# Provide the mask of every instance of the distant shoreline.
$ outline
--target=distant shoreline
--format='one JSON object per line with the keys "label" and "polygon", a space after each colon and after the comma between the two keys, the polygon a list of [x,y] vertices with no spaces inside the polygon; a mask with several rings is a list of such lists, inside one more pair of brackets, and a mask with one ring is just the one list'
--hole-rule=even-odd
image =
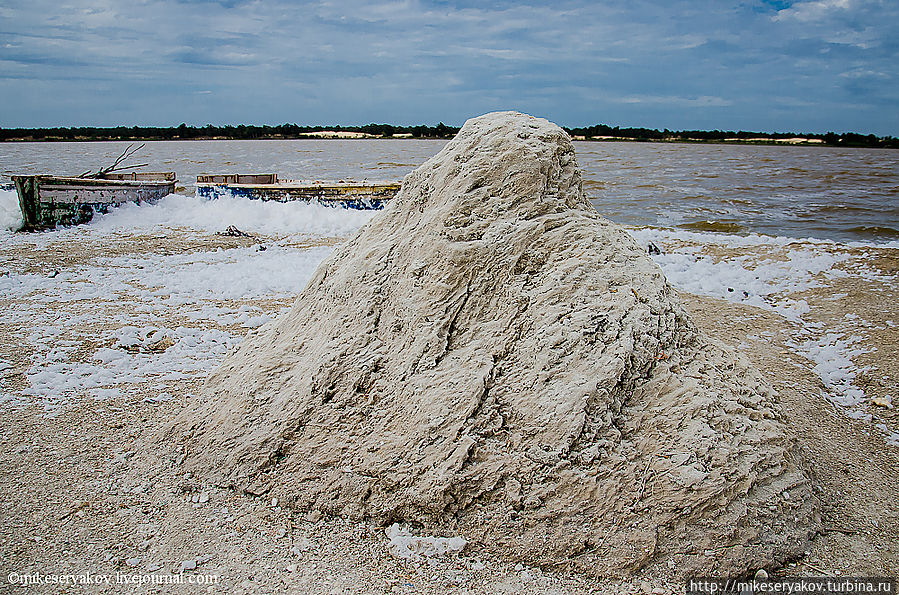
{"label": "distant shoreline", "polygon": [[[214,126],[194,127],[183,124],[176,127],[114,127],[30,128],[0,129],[0,142],[129,142],[195,140],[320,140],[390,139],[445,140],[452,138],[460,129],[440,123],[435,126],[396,126],[388,124],[371,124],[363,126],[300,126],[292,123],[275,126]],[[623,142],[704,143],[791,146],[819,146],[873,148],[899,148],[899,138],[888,136],[863,135],[854,132],[817,134],[777,133],[714,130],[710,131],[694,130],[677,131],[640,128],[623,128],[604,125],[595,125],[588,127],[564,128],[574,140],[592,142]]]}
{"label": "distant shoreline", "polygon": [[[89,142],[137,142],[220,141],[224,140],[243,141],[311,140],[318,141],[349,140],[450,140],[451,137],[402,137],[367,136],[358,138],[348,137],[269,137],[247,139],[227,137],[171,138],[128,137],[90,138],[43,138],[39,139],[25,138],[0,139],[0,144],[33,143],[45,143],[62,142],[66,143]],[[757,139],[747,140],[737,139],[715,140],[680,138],[666,139],[643,139],[623,137],[605,138],[594,138],[572,137],[575,142],[614,143],[629,142],[669,144],[707,144],[773,146],[789,147],[856,148],[899,149],[899,144],[879,144],[875,145],[859,144],[831,144],[807,139],[799,141],[772,139]]]}

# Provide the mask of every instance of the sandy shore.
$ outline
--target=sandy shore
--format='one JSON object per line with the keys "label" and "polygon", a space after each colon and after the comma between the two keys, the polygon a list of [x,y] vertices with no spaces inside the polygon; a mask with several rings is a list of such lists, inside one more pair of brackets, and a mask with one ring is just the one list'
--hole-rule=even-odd
{"label": "sandy shore", "polygon": [[[260,254],[301,254],[333,244],[334,238],[235,237],[172,229],[158,233],[75,234],[7,240],[0,247],[0,310],[0,416],[0,592],[59,592],[57,585],[16,589],[8,575],[106,574],[113,584],[71,588],[71,592],[143,592],[478,593],[683,592],[669,568],[625,582],[607,582],[568,573],[565,568],[538,569],[496,562],[472,551],[436,559],[402,560],[389,555],[384,529],[339,519],[310,517],[281,508],[277,502],[198,483],[176,461],[157,457],[153,446],[157,431],[198,395],[207,372],[242,335],[291,304],[290,293],[279,286],[247,297],[218,297],[195,288],[175,294],[146,284],[153,266],[172,277],[217,267],[231,254],[248,261]],[[831,254],[832,265],[825,270],[805,269],[810,281],[764,296],[769,307],[758,306],[755,286],[724,287],[723,299],[681,290],[681,296],[700,328],[741,350],[767,376],[819,482],[825,507],[825,533],[817,537],[805,557],[782,569],[768,569],[775,575],[886,576],[899,574],[899,446],[890,443],[899,433],[899,408],[888,407],[899,384],[897,325],[899,321],[899,250],[831,244],[711,244],[657,234],[651,237],[665,255],[684,255],[710,267],[737,263],[746,271],[797,260],[796,254]],[[147,580],[213,582],[162,586],[116,584],[117,576]],[[217,341],[215,350],[200,345],[205,340]],[[122,381],[108,384],[107,371]]]}

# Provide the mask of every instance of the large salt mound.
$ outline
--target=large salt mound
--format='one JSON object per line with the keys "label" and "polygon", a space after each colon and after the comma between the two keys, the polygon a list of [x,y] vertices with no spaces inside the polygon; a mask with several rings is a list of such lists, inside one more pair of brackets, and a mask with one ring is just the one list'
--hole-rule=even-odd
{"label": "large salt mound", "polygon": [[757,372],[732,350],[699,335],[656,265],[620,227],[600,217],[585,198],[572,144],[564,131],[545,120],[505,111],[472,119],[442,151],[408,176],[393,204],[323,263],[288,313],[249,336],[210,379],[201,405],[181,415],[169,435],[184,443],[186,465],[200,477],[259,494],[275,495],[295,507],[388,523],[415,522],[432,531],[465,536],[471,547],[509,559],[547,565],[570,564],[590,572],[620,574],[671,560],[680,572],[742,573],[798,555],[819,525],[817,502],[793,442]]}

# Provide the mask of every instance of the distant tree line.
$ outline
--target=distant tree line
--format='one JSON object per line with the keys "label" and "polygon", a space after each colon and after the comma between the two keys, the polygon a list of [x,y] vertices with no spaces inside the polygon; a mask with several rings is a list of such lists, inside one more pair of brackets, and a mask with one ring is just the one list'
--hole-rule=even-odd
{"label": "distant tree line", "polygon": [[452,138],[460,128],[446,125],[442,122],[434,126],[421,125],[413,126],[400,126],[388,124],[371,124],[360,126],[302,126],[295,124],[283,124],[275,126],[236,125],[216,126],[210,124],[202,127],[189,126],[183,123],[176,127],[67,127],[45,128],[0,128],[0,141],[21,140],[47,141],[122,140],[134,141],[141,140],[191,140],[220,138],[245,140],[252,139],[302,138],[302,134],[330,131],[359,132],[387,138],[397,135],[410,135],[414,138]]}
{"label": "distant tree line", "polygon": [[802,134],[790,133],[768,133],[744,131],[698,130],[673,131],[666,129],[662,130],[643,128],[621,128],[600,124],[595,126],[565,129],[573,136],[582,136],[588,139],[601,137],[642,141],[677,141],[681,142],[696,141],[721,142],[727,139],[739,139],[745,142],[755,141],[759,139],[781,140],[797,138],[817,139],[828,145],[852,147],[872,147],[899,148],[899,139],[891,136],[878,137],[872,134],[864,135],[852,132],[838,134],[833,132],[824,134],[806,133]]}
{"label": "distant tree line", "polygon": [[[284,139],[303,138],[304,134],[328,131],[358,132],[386,138],[399,137],[446,139],[454,136],[460,128],[440,123],[435,126],[422,125],[408,126],[375,123],[359,126],[301,126],[296,124],[264,125],[189,126],[184,123],[176,127],[67,127],[45,128],[0,128],[0,141],[98,141],[118,140],[131,141],[154,140],[249,139]],[[738,139],[745,142],[772,142],[798,137],[818,140],[825,144],[834,146],[899,148],[899,139],[891,136],[880,137],[849,132],[839,134],[832,132],[824,134],[768,133],[742,131],[700,130],[673,131],[642,128],[624,128],[599,124],[587,127],[564,128],[571,135],[588,139],[612,138],[637,141],[710,142],[721,142],[727,139]]]}

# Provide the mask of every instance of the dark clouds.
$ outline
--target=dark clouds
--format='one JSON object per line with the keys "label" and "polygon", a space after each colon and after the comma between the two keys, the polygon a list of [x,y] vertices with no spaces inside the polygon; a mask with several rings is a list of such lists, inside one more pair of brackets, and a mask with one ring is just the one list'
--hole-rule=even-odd
{"label": "dark clouds", "polygon": [[634,126],[808,131],[847,130],[899,135],[899,83],[897,47],[898,4],[891,0],[734,1],[698,0],[561,1],[552,3],[352,0],[325,2],[210,0],[67,1],[11,0],[0,7],[0,79],[4,96],[0,126],[214,123],[435,123],[439,120],[456,124],[473,115],[496,109],[520,109],[570,125],[602,122]]}

